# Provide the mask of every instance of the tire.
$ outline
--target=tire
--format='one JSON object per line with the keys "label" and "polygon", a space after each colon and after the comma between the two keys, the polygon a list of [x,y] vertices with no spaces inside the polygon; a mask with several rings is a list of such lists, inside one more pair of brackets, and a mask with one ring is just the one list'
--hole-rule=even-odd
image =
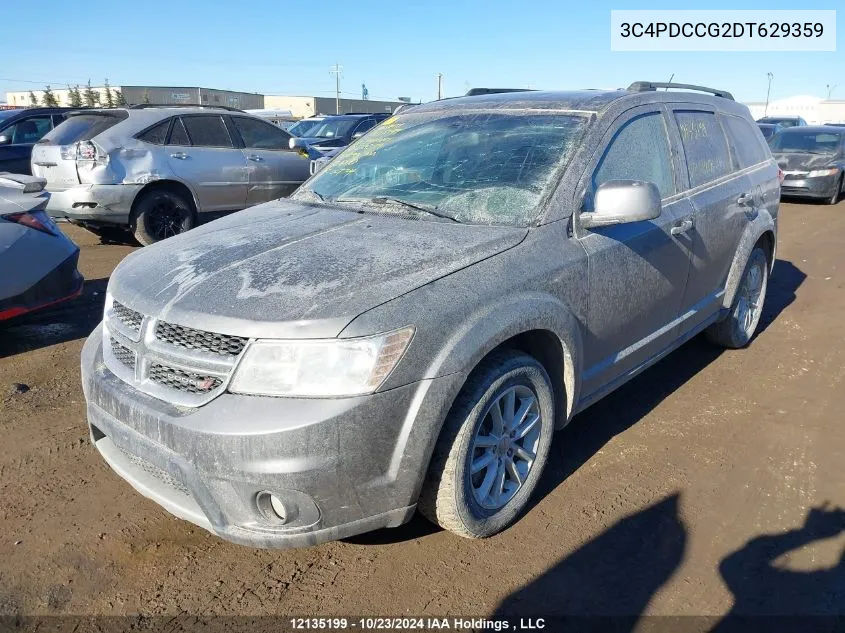
{"label": "tire", "polygon": [[843,183],[843,179],[845,179],[845,174],[842,174],[838,180],[834,192],[831,197],[826,200],[827,204],[832,205],[836,205],[839,199],[842,189]]}
{"label": "tire", "polygon": [[154,189],[142,193],[135,201],[130,221],[130,229],[134,237],[141,245],[146,246],[191,229],[196,225],[196,216],[192,201],[185,196],[170,189]]}
{"label": "tire", "polygon": [[[466,538],[487,538],[509,527],[525,508],[546,464],[554,430],[555,413],[553,389],[548,375],[543,366],[533,357],[517,351],[504,351],[492,354],[473,371],[451,408],[437,442],[417,507],[426,518],[445,529]],[[517,411],[534,397],[534,404],[527,411],[526,421],[537,415],[539,419],[522,438],[516,440],[522,450],[517,450],[509,438],[501,440],[494,446],[490,444],[495,436],[494,408],[504,412],[507,421],[508,395],[514,394],[513,407]],[[471,462],[482,463],[482,459],[494,461],[473,475],[470,471]],[[486,478],[493,476],[488,495],[484,495]],[[505,494],[496,502],[491,502],[497,491],[505,489]],[[535,456],[530,463],[524,452],[532,449]],[[497,485],[500,472],[504,472],[502,486]],[[521,485],[516,481],[517,472],[522,479]],[[516,472],[507,468],[509,461]]]}
{"label": "tire", "polygon": [[[744,347],[751,341],[757,329],[762,312],[768,285],[769,263],[765,250],[758,244],[753,250],[747,262],[730,311],[725,319],[710,326],[705,332],[709,341],[722,347],[735,349]],[[749,306],[752,310],[749,317]]]}

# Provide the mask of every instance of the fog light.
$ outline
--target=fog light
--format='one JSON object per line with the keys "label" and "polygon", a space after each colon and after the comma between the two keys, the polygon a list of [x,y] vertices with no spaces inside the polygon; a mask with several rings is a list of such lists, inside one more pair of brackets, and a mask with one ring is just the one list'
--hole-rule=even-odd
{"label": "fog light", "polygon": [[289,507],[277,496],[269,492],[262,492],[257,495],[256,502],[259,510],[266,520],[282,525],[286,524],[294,519],[297,513],[295,507]]}

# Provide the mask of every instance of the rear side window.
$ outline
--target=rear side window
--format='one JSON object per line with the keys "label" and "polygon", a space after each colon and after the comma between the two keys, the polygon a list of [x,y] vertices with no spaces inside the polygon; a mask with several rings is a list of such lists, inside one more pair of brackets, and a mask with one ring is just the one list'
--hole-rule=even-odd
{"label": "rear side window", "polygon": [[259,120],[243,117],[231,117],[243,141],[246,148],[277,150],[285,150],[289,149],[289,143],[291,136],[286,132],[277,127]]}
{"label": "rear side window", "polygon": [[721,126],[713,113],[707,112],[677,111],[675,117],[679,127],[686,156],[691,188],[717,179],[732,172],[732,167],[726,140]]}
{"label": "rear side window", "polygon": [[676,193],[669,142],[662,115],[658,113],[650,113],[636,118],[626,123],[615,135],[600,162],[594,174],[593,181],[594,188],[609,180],[635,180],[653,182],[658,188],[663,199]]}
{"label": "rear side window", "polygon": [[735,159],[737,168],[741,169],[761,163],[770,157],[768,146],[764,146],[757,132],[751,124],[743,118],[731,116],[723,116],[722,118],[730,143],[731,150]]}
{"label": "rear side window", "polygon": [[174,122],[167,144],[170,145],[191,146],[190,138],[189,139],[183,123],[181,119],[177,117]]}
{"label": "rear side window", "polygon": [[70,116],[61,124],[43,138],[39,143],[57,145],[66,145],[86,140],[90,140],[127,118],[129,114],[125,111],[116,110],[107,114],[94,113]]}
{"label": "rear side window", "polygon": [[193,146],[216,147],[224,147],[231,148],[233,145],[223,120],[219,115],[199,115],[195,116],[183,117],[182,119],[190,139]]}
{"label": "rear side window", "polygon": [[3,134],[11,138],[11,144],[34,144],[52,129],[52,120],[50,115],[28,117],[8,126],[3,130]]}
{"label": "rear side window", "polygon": [[148,129],[137,137],[139,140],[153,144],[162,145],[166,143],[168,131],[171,119],[167,119]]}

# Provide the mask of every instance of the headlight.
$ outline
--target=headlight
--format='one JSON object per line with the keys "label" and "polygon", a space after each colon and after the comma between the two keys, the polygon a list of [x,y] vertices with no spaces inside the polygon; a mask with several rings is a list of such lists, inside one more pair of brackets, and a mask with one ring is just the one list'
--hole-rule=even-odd
{"label": "headlight", "polygon": [[835,175],[839,172],[838,168],[831,168],[829,169],[813,170],[808,173],[808,177],[812,178],[815,177],[830,176]]}
{"label": "headlight", "polygon": [[257,340],[249,346],[238,366],[228,391],[245,394],[299,397],[335,397],[371,394],[381,385],[402,357],[413,335],[413,326],[365,338],[313,340]]}
{"label": "headlight", "polygon": [[296,145],[295,137],[291,137],[289,140],[289,148],[291,149],[295,149]]}

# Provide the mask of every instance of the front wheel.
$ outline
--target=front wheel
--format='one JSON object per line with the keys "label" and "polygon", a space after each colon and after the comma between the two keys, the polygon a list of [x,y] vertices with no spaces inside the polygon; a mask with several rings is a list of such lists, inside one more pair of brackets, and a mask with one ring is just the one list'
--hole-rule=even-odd
{"label": "front wheel", "polygon": [[730,311],[725,319],[710,326],[706,331],[707,338],[713,343],[726,348],[741,348],[748,344],[756,332],[762,312],[768,285],[769,263],[764,249],[758,245],[753,249],[746,266]]}
{"label": "front wheel", "polygon": [[827,199],[827,204],[832,205],[836,205],[839,199],[841,192],[843,184],[843,180],[845,179],[845,174],[843,174],[838,179],[833,193],[831,197]]}
{"label": "front wheel", "polygon": [[535,358],[516,351],[506,351],[491,355],[478,366],[462,389],[447,418],[435,449],[418,506],[421,513],[434,523],[461,536],[472,538],[489,537],[509,527],[525,508],[545,466],[552,438],[555,416],[553,391],[547,372]]}
{"label": "front wheel", "polygon": [[142,193],[135,202],[130,224],[133,235],[140,244],[147,246],[195,227],[195,215],[192,203],[184,195],[168,189],[154,189]]}

